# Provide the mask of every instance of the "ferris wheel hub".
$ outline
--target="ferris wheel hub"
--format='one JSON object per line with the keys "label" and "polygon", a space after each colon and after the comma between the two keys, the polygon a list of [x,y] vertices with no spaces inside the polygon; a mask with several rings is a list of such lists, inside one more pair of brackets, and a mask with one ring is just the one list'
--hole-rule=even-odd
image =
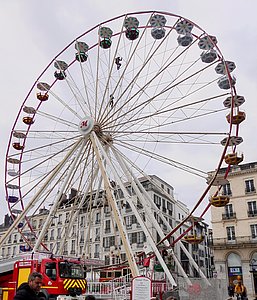
{"label": "ferris wheel hub", "polygon": [[104,133],[102,129],[102,127],[100,123],[96,122],[93,127],[93,130],[96,134],[100,140],[103,144],[111,144],[113,141],[112,135],[108,133]]}
{"label": "ferris wheel hub", "polygon": [[79,132],[83,135],[85,136],[89,134],[93,128],[94,124],[94,121],[92,117],[85,116],[79,123],[78,128]]}

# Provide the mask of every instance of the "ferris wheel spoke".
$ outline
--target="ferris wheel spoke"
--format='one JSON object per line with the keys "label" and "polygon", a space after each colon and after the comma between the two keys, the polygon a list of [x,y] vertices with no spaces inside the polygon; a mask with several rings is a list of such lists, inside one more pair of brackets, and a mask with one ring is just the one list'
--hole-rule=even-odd
{"label": "ferris wheel spoke", "polygon": [[89,96],[87,82],[86,84],[86,79],[83,68],[81,61],[80,64],[80,70],[82,75],[83,85],[85,93],[85,98],[84,96],[85,102],[89,110],[89,115],[93,115],[92,109]]}
{"label": "ferris wheel spoke", "polygon": [[[181,100],[185,100],[201,89],[205,87],[206,86],[204,86],[196,90],[195,90],[195,91],[173,100],[172,103],[166,104],[165,105],[165,101],[163,101],[163,103],[162,107],[158,109],[159,110],[154,109],[155,113],[153,115],[149,115],[149,117],[151,117],[166,113],[171,110],[166,111],[168,107],[173,106],[177,103],[183,101]],[[203,106],[210,101],[208,100],[213,100],[219,97],[224,96],[224,94],[216,96],[214,96],[211,98],[209,98],[194,102],[190,102],[186,104],[176,107],[171,109],[176,111],[172,114],[175,114],[177,110],[178,111],[182,111],[184,115],[188,115],[184,112],[189,106],[198,105],[202,102],[202,106]],[[165,100],[168,100],[170,95],[171,91],[170,92],[164,99]],[[195,109],[193,113],[195,114],[196,111],[200,111],[199,107]],[[165,120],[169,120],[172,115],[168,115]],[[137,118],[137,122],[141,120],[140,114]],[[215,112],[219,111],[223,111],[225,109],[221,109],[219,110],[215,110]],[[142,107],[139,111],[143,112],[144,107]],[[130,120],[133,121],[133,117],[130,116]],[[164,123],[163,119],[160,125]],[[190,119],[190,117],[187,117],[186,120]],[[193,108],[190,109],[193,110]]]}
{"label": "ferris wheel spoke", "polygon": [[[143,109],[146,105],[151,103],[154,99],[158,99],[159,96],[167,92],[172,89],[179,84],[181,84],[190,78],[191,78],[194,76],[195,76],[201,72],[205,69],[209,67],[209,66],[206,67],[199,71],[199,70],[175,84],[169,85],[157,94],[150,98],[146,100],[141,102],[141,103],[130,109],[130,113],[139,109],[139,108]],[[126,113],[122,113],[122,114],[116,117],[117,118],[112,121],[116,121],[119,119],[124,118],[125,115],[126,117]],[[141,91],[137,91],[129,100],[130,101],[142,91],[140,90]],[[105,125],[111,124],[107,122]],[[113,116],[114,115],[110,116],[113,117]],[[152,80],[154,79],[153,77]],[[116,112],[115,113],[116,115]]]}
{"label": "ferris wheel spoke", "polygon": [[[60,155],[59,154],[69,150],[70,148],[74,146],[75,143],[72,144],[64,148],[58,152],[55,152],[53,155],[52,153],[47,155],[37,156],[34,158],[31,157],[31,155],[29,155],[29,159],[27,160],[24,159],[22,162],[23,165],[29,164],[30,166],[33,161],[40,161],[35,164],[21,172],[18,172],[18,174],[7,181],[7,184],[11,183],[22,176],[24,176],[31,171],[36,168],[34,167],[38,168],[39,171],[41,166],[50,161],[56,156]],[[47,172],[47,174],[48,174],[54,171],[54,168]],[[34,178],[34,180],[37,180],[39,178]],[[30,184],[34,181],[33,180],[29,182],[31,183]],[[45,171],[43,171],[43,174],[45,174]]]}
{"label": "ferris wheel spoke", "polygon": [[[34,148],[28,149],[24,151],[23,151],[22,155],[25,156],[25,155],[30,156],[30,159],[33,153],[42,153],[40,152],[44,149],[55,149],[56,152],[57,150],[57,148],[59,152],[53,155],[55,156],[55,155],[63,152],[63,150],[66,150],[72,147],[80,138],[78,135],[75,139],[74,137],[71,138],[59,140],[55,142],[51,142],[51,143],[38,146]],[[72,143],[67,146],[65,145],[60,148],[62,149],[58,148],[57,147],[57,146],[67,142],[68,141],[72,141],[70,142]],[[25,162],[26,162],[26,160],[22,161]]]}
{"label": "ferris wheel spoke", "polygon": [[[112,101],[111,97],[114,97],[112,93],[114,92],[110,93],[110,87],[112,76],[113,71],[115,62],[117,58],[118,50],[121,42],[122,36],[123,35],[119,35],[118,41],[116,46],[115,49],[114,54],[112,59],[110,68],[109,69],[109,73],[107,77],[106,83],[103,94],[103,100],[101,103],[97,118],[98,121],[100,117],[100,116],[105,115],[106,111],[107,111],[109,106],[111,105],[111,101]],[[120,30],[121,31],[122,31],[123,23]],[[104,100],[107,98],[107,101]],[[115,89],[114,90],[115,92]]]}
{"label": "ferris wheel spoke", "polygon": [[124,147],[129,150],[131,150],[137,153],[143,154],[145,156],[149,158],[149,157],[156,160],[170,165],[174,167],[195,175],[204,178],[206,178],[207,175],[206,172],[200,170],[192,167],[173,160],[161,155],[159,155],[155,153],[127,143],[123,142],[124,143],[117,143],[119,146]]}
{"label": "ferris wheel spoke", "polygon": [[45,117],[48,121],[49,119],[56,122],[57,122],[61,124],[67,125],[72,128],[77,129],[78,124],[71,122],[66,121],[68,120],[62,119],[54,115],[50,115],[49,113],[41,112],[39,109],[37,112],[37,116],[38,115]]}
{"label": "ferris wheel spoke", "polygon": [[[102,115],[101,121],[104,122],[104,120],[108,118],[108,117],[111,112],[111,110],[116,108],[117,104],[121,102],[122,98],[119,97],[120,93],[119,86],[121,86],[123,82],[129,86],[131,81],[126,80],[125,71],[131,63],[131,58],[130,60],[131,55],[135,53],[135,51],[134,49],[132,53],[132,43],[131,45],[128,56],[129,57],[128,61],[125,66],[125,69],[119,78],[118,82],[117,80],[116,82],[112,77],[112,81],[115,83],[114,88],[111,89],[115,91],[110,95],[111,98],[109,102],[109,106],[110,105],[110,101],[112,101],[111,108],[108,112],[107,109],[107,105]],[[118,95],[119,99],[118,100],[114,102],[114,93],[115,93]],[[139,87],[136,81],[133,83]],[[131,90],[133,87],[133,85],[131,85],[130,88]],[[117,90],[117,93],[116,92]]]}
{"label": "ferris wheel spoke", "polygon": [[[140,44],[143,38],[146,31],[146,28],[144,28],[143,32],[135,46],[132,52],[130,52],[130,56],[128,58],[127,62],[119,79],[114,88],[113,87],[112,95],[115,95],[116,91],[118,88],[121,82],[125,76],[127,70],[129,66],[133,63],[133,59],[136,54],[136,50],[140,47]],[[136,75],[133,75],[133,78],[123,92],[119,95],[117,100],[113,103],[114,108],[119,101],[120,101],[121,97],[125,94],[127,90],[129,90],[136,80],[140,74],[141,72],[149,61],[151,59],[147,56],[146,55],[145,61],[142,65],[141,69],[138,71]],[[99,120],[100,122],[104,122],[107,117],[109,118],[113,118],[112,117],[111,115],[110,117],[108,113],[105,117]],[[152,53],[151,57],[153,55]]]}
{"label": "ferris wheel spoke", "polygon": [[[161,74],[163,74],[171,64],[172,64],[187,50],[185,50],[181,53],[180,53],[174,58],[169,62],[169,61],[166,61],[163,66],[159,69],[158,69],[157,73],[152,74],[153,76],[147,80],[149,81],[144,83],[143,87],[140,88],[139,86],[137,93],[133,96],[128,98],[128,100],[124,102],[122,106],[117,110],[115,112],[112,116],[111,114],[111,118],[113,118],[113,115],[118,113],[119,116],[119,112],[122,111],[123,107],[129,103],[140,91],[145,91],[146,87]],[[132,88],[135,83],[136,85],[136,81],[139,77],[140,73],[141,72],[145,69],[144,68],[150,60],[147,56],[146,62],[142,63],[143,66],[142,67],[136,75],[135,75],[133,80],[131,80],[131,81],[123,93],[123,94],[119,95],[119,97],[116,102],[117,104],[122,95],[126,92],[126,89],[131,88]],[[167,88],[173,81],[168,83]],[[151,55],[150,59],[154,54],[155,52]],[[155,51],[157,51],[159,49],[157,48]],[[168,60],[171,58],[169,56]],[[179,47],[175,48],[178,49],[178,48]],[[155,85],[158,86],[158,84]],[[175,49],[174,52],[175,54]]]}
{"label": "ferris wheel spoke", "polygon": [[[84,110],[85,105],[84,98],[81,93],[73,77],[71,72],[69,72],[69,70],[68,66],[63,68],[62,69],[61,63],[63,63],[57,60],[56,60],[54,64],[57,69],[61,70],[61,74],[63,74],[65,81],[68,87],[68,88],[73,96],[75,101],[78,105],[82,111],[85,116],[86,114],[86,112]],[[67,77],[65,73],[65,71],[69,76]],[[74,62],[74,61],[70,64],[72,65]],[[65,77],[64,75],[65,74]]]}
{"label": "ferris wheel spoke", "polygon": [[[190,102],[183,105],[173,107],[172,104],[170,108],[166,109],[163,108],[162,110],[156,111],[150,114],[146,114],[142,116],[138,116],[137,118],[129,118],[129,120],[125,122],[120,122],[118,127],[117,130],[125,126],[128,127],[132,125],[135,125],[139,123],[140,126],[142,126],[142,121],[150,120],[153,116],[156,119],[157,116],[162,117],[163,115],[164,119],[162,122],[157,124],[156,127],[158,127],[174,123],[174,122],[178,122],[177,120],[172,120],[171,122],[170,118],[175,115],[177,111],[179,111],[192,108],[194,114],[196,110],[192,107],[202,105],[210,101],[216,100],[219,98],[223,97],[228,94],[220,94],[222,95],[217,95],[212,97],[199,100],[194,102]],[[219,112],[226,110],[224,108],[222,109],[215,109],[214,111],[206,112],[202,113],[197,116],[192,117],[195,118],[202,116]],[[189,117],[185,118],[184,116],[179,118],[179,122],[186,120],[192,119]],[[112,126],[108,127],[107,125],[104,129],[108,130],[112,129]],[[150,129],[156,128],[154,126],[150,126]],[[145,125],[149,127],[149,124]],[[170,114],[172,111],[172,115]],[[167,121],[165,124],[165,120]]]}
{"label": "ferris wheel spoke", "polygon": [[[40,245],[40,240],[44,237],[47,227],[48,226],[52,216],[56,213],[56,211],[60,204],[62,197],[61,197],[65,191],[66,187],[67,188],[66,184],[67,185],[73,176],[74,169],[76,166],[78,162],[81,157],[81,154],[84,148],[85,144],[85,140],[80,140],[80,142],[77,146],[76,148],[77,152],[76,155],[71,161],[69,165],[69,169],[67,173],[65,175],[64,182],[61,187],[58,194],[56,196],[56,200],[52,206],[46,219],[42,229],[39,235],[38,240],[35,244],[33,250],[37,250]],[[65,164],[66,160],[64,160]]]}
{"label": "ferris wheel spoke", "polygon": [[86,115],[91,112],[84,109],[88,107],[84,105],[86,103],[84,98],[72,75],[72,73],[68,71],[69,79],[71,80],[66,79],[66,82],[69,87],[70,90],[76,100],[76,101],[80,108],[83,113],[83,115]]}
{"label": "ferris wheel spoke", "polygon": [[116,131],[117,135],[116,139],[120,142],[126,141],[129,142],[135,142],[133,143],[139,142],[154,143],[158,142],[167,143],[185,143],[210,144],[219,144],[219,141],[215,142],[203,138],[208,136],[212,137],[213,136],[218,136],[219,139],[223,136],[228,136],[228,133],[218,132],[171,132],[167,131],[163,132],[159,131],[126,131],[124,132],[117,132]]}
{"label": "ferris wheel spoke", "polygon": [[51,173],[51,175],[47,177],[47,179],[44,183],[39,189],[33,196],[32,198],[26,206],[21,213],[18,218],[16,218],[5,234],[1,239],[0,243],[0,247],[5,242],[7,238],[13,231],[18,225],[20,222],[27,214],[36,204],[41,196],[45,191],[46,187],[51,183],[58,172],[59,171],[60,171],[63,166],[64,162],[73,154],[81,143],[80,139],[73,147],[63,160],[56,166],[55,171]]}
{"label": "ferris wheel spoke", "polygon": [[76,111],[66,103],[66,101],[59,96],[50,89],[50,90],[47,92],[51,95],[65,108],[69,111],[75,116],[79,119],[82,119],[82,116],[78,114],[78,112]]}

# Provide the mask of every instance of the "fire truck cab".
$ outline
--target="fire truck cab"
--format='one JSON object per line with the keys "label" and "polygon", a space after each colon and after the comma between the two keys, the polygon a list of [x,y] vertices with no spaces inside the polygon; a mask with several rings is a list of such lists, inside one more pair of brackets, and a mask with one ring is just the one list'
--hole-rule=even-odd
{"label": "fire truck cab", "polygon": [[27,254],[22,257],[11,258],[10,261],[4,260],[2,266],[0,260],[0,300],[12,300],[15,294],[16,290],[22,282],[27,282],[29,274],[34,271],[39,272],[43,275],[43,284],[40,296],[45,297],[46,300],[55,300],[60,295],[69,295],[73,297],[78,296],[85,292],[86,288],[85,270],[83,262],[77,259],[68,258],[49,255],[42,255],[41,253]]}

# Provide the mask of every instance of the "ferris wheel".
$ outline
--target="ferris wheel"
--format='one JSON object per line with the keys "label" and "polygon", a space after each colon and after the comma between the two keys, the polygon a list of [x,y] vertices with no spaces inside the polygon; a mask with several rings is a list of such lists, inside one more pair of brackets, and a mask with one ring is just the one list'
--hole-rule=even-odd
{"label": "ferris wheel", "polygon": [[[44,207],[49,209],[49,214],[41,232],[37,234],[36,242],[31,245],[35,250],[44,247],[43,238],[48,227],[57,210],[68,200],[64,197],[73,189],[77,191],[73,203],[77,211],[91,203],[102,193],[106,193],[106,203],[110,206],[124,245],[132,272],[137,273],[134,260],[115,198],[114,192],[116,184],[123,191],[140,224],[144,228],[144,223],[130,199],[126,186],[128,181],[141,202],[146,200],[137,178],[156,172],[160,174],[171,174],[169,178],[183,177],[182,172],[198,177],[205,181],[207,176],[206,168],[219,171],[226,156],[226,166],[241,162],[235,147],[243,141],[239,134],[239,125],[246,116],[239,108],[246,100],[236,92],[236,78],[232,75],[236,66],[234,62],[225,60],[218,46],[217,37],[208,34],[193,22],[180,16],[165,12],[148,11],[124,14],[101,23],[80,35],[62,50],[48,65],[34,83],[21,106],[11,132],[6,157],[5,183],[7,204],[14,221],[8,233],[17,226],[21,233],[26,223],[33,230],[29,220],[35,214]],[[215,176],[199,198],[195,200],[196,205],[201,202],[215,180]],[[216,197],[216,207],[223,200]]]}

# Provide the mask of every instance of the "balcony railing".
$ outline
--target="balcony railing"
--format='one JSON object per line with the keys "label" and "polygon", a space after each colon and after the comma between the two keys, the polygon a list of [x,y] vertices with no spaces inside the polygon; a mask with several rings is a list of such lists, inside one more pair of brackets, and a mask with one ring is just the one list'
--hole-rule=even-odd
{"label": "balcony railing", "polygon": [[225,196],[230,196],[231,198],[232,194],[232,191],[230,190],[228,191],[222,191],[222,195]]}
{"label": "balcony railing", "polygon": [[245,190],[245,194],[251,194],[256,193],[256,189],[254,188],[246,188]]}
{"label": "balcony railing", "polygon": [[248,217],[253,217],[257,216],[257,210],[249,210],[248,213]]}
{"label": "balcony railing", "polygon": [[227,220],[236,219],[236,213],[224,213],[226,214],[222,214],[222,220]]}
{"label": "balcony railing", "polygon": [[215,247],[220,248],[234,248],[242,245],[252,247],[256,247],[257,245],[257,239],[255,239],[250,236],[240,236],[242,237],[237,237],[233,240],[229,240],[226,238],[213,238],[213,242],[212,244],[215,249]]}

